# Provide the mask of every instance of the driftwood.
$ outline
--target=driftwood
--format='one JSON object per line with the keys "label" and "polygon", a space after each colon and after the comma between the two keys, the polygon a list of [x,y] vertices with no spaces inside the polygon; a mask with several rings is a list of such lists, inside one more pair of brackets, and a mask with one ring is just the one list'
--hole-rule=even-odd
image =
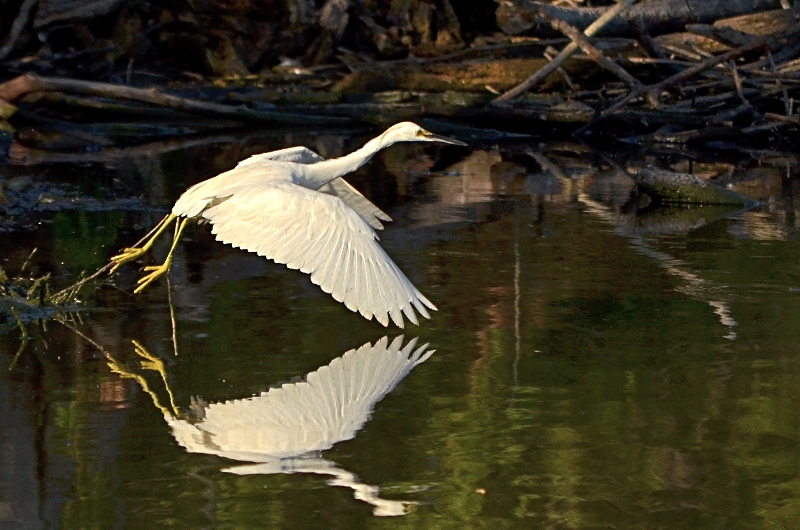
{"label": "driftwood", "polygon": [[0,61],[6,59],[11,53],[17,45],[28,22],[31,13],[33,9],[37,4],[37,0],[25,0],[20,8],[19,12],[13,23],[5,43],[0,48]]}
{"label": "driftwood", "polygon": [[288,123],[307,125],[312,124],[340,124],[348,121],[341,118],[296,115],[282,112],[257,110],[185,98],[164,93],[154,89],[142,89],[121,85],[60,78],[43,77],[32,74],[25,74],[0,85],[0,99],[12,102],[27,94],[45,91],[60,91],[78,94],[137,101],[163,107],[210,116],[236,119],[249,122]]}
{"label": "driftwood", "polygon": [[[651,35],[657,35],[680,31],[688,24],[708,24],[723,18],[782,8],[780,0],[647,0],[627,11],[625,16],[619,17],[605,25],[601,33],[604,36],[631,36],[631,21],[638,19]],[[609,8],[574,8],[558,6],[527,0],[515,0],[511,2],[502,2],[500,9],[513,10],[513,15],[498,14],[501,29],[513,35],[550,24],[540,13],[562,20],[580,29],[586,28],[606,12]]]}
{"label": "driftwood", "polygon": [[143,145],[126,147],[117,147],[111,146],[97,151],[68,153],[35,149],[26,146],[16,142],[9,148],[8,157],[11,164],[25,166],[41,164],[64,163],[82,164],[93,162],[108,164],[139,158],[154,158],[164,153],[212,144],[232,143],[242,138],[232,135],[213,135],[209,136],[171,139],[148,143]]}
{"label": "driftwood", "polygon": [[655,106],[661,91],[687,80],[722,63],[736,59],[748,53],[764,48],[771,50],[779,49],[786,44],[785,40],[797,36],[800,32],[800,22],[788,29],[767,37],[761,37],[749,44],[710,58],[695,66],[678,73],[650,87],[644,87],[633,91],[606,110],[602,115],[608,115],[618,110],[636,98],[648,94],[648,100]]}
{"label": "driftwood", "polygon": [[[495,102],[500,102],[509,100],[519,96],[543,80],[561,66],[579,47],[577,43],[573,41],[563,49],[561,53],[546,65],[537,71],[523,82],[496,98]],[[636,0],[620,0],[615,6],[607,10],[604,14],[600,16],[584,30],[584,35],[589,38],[595,34],[612,20],[625,10],[629,8]]]}
{"label": "driftwood", "polygon": [[[401,63],[390,69],[359,69],[348,75],[333,88],[336,92],[353,93],[378,92],[392,90],[401,90],[425,92],[442,92],[450,90],[468,91],[488,93],[487,86],[501,91],[506,90],[525,80],[531,71],[540,68],[549,62],[544,58],[513,58],[512,59],[478,60],[450,63],[433,62],[425,64],[413,63]],[[468,76],[463,75],[465,71],[469,72]]]}
{"label": "driftwood", "polygon": [[638,88],[643,85],[635,78],[619,65],[606,57],[595,47],[590,43],[578,29],[558,19],[550,21],[554,27],[569,37],[574,43],[578,45],[583,52],[593,60],[602,68],[611,72],[627,84],[632,88]]}

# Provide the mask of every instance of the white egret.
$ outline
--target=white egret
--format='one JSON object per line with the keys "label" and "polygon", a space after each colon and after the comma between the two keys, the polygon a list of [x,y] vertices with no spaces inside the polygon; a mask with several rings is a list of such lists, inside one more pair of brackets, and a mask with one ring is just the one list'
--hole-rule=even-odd
{"label": "white egret", "polygon": [[178,199],[171,211],[154,230],[153,236],[140,247],[128,248],[113,258],[113,273],[120,265],[142,256],[172,221],[179,218],[171,248],[163,265],[144,267],[150,273],[139,280],[136,294],[169,269],[174,250],[187,221],[195,218],[210,222],[217,240],[244,249],[311,275],[311,280],[349,309],[387,326],[390,318],[398,327],[403,327],[403,313],[413,324],[419,324],[414,309],[429,319],[427,308],[436,310],[435,306],[419,292],[377,243],[376,230],[392,219],[340,177],[362,167],[380,150],[398,142],[419,141],[466,145],[462,142],[433,134],[410,122],[402,122],[391,127],[356,151],[339,158],[327,160],[305,147],[296,147],[255,155],[241,162],[233,169],[191,187]]}
{"label": "white egret", "polygon": [[[319,456],[319,452],[330,448],[336,443],[353,438],[370,417],[373,407],[417,366],[427,360],[434,352],[426,344],[417,348],[415,337],[404,346],[401,335],[390,342],[385,336],[373,345],[367,343],[355,350],[350,350],[326,365],[308,374],[302,382],[288,383],[253,397],[208,404],[196,399],[190,408],[191,418],[179,414],[173,402],[169,385],[170,408],[161,405],[144,377],[129,371],[112,359],[109,364],[113,371],[138,381],[162,413],[177,443],[189,452],[214,455],[251,464],[228,467],[222,471],[243,475],[309,473],[332,476],[330,484],[352,488],[357,499],[373,504],[375,515],[403,515],[413,503],[381,499],[377,487],[361,483],[356,475]],[[159,373],[166,386],[167,376],[162,363],[139,344],[134,342],[138,354],[148,361],[142,365]]]}

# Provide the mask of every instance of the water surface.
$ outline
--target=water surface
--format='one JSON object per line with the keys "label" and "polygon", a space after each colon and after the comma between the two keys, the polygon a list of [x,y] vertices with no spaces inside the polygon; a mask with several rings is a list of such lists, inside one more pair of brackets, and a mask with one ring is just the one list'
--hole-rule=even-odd
{"label": "water surface", "polygon": [[[169,298],[164,279],[136,297],[130,294],[140,273],[135,265],[124,266],[112,285],[84,294],[80,312],[27,326],[33,338],[12,369],[8,369],[20,343],[18,330],[0,336],[0,527],[9,528],[795,528],[800,526],[800,331],[800,254],[794,197],[799,187],[795,161],[709,153],[702,158],[598,153],[574,144],[519,141],[475,144],[472,149],[414,145],[395,145],[349,180],[395,219],[380,236],[383,247],[439,310],[431,320],[406,328],[404,342],[417,337],[437,352],[413,370],[380,402],[355,436],[293,465],[295,473],[229,472],[244,461],[187,451],[174,437],[165,410],[188,416],[193,404],[247,399],[324,367],[349,350],[402,333],[355,315],[313,286],[305,275],[214,241],[207,226],[189,228],[176,253]],[[78,164],[69,162],[0,167],[7,179],[24,174],[94,197],[143,197],[140,206],[117,209],[67,209],[19,219],[0,236],[3,267],[12,274],[36,247],[28,274],[50,273],[63,284],[102,265],[114,252],[143,236],[187,186],[225,170],[250,154],[302,143],[329,157],[351,151],[371,135],[367,132],[318,135],[295,133],[241,135],[179,149]],[[624,173],[649,164],[713,177],[762,202],[746,213],[706,209],[636,212],[629,199],[633,181]],[[406,515],[384,518],[373,499],[404,506]],[[299,469],[312,460],[336,468],[337,476]],[[137,355],[134,339],[164,366]],[[155,246],[154,257],[163,260],[168,241]]]}

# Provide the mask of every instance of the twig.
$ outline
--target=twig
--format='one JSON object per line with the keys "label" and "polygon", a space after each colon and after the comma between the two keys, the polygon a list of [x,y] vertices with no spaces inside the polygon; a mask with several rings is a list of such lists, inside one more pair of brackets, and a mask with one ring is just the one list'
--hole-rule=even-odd
{"label": "twig", "polygon": [[603,68],[611,72],[627,84],[633,89],[644,86],[640,82],[619,65],[606,57],[594,46],[590,43],[578,29],[561,20],[553,18],[546,13],[542,13],[552,26],[566,35],[576,44],[594,61]]}
{"label": "twig", "polygon": [[694,51],[685,48],[674,44],[664,44],[663,47],[666,50],[675,55],[681,56],[687,60],[694,61],[698,62],[703,60],[703,56]]}
{"label": "twig", "polygon": [[11,362],[9,366],[9,371],[13,370],[14,367],[20,357],[26,346],[29,340],[29,335],[26,328],[19,315],[15,308],[13,306],[9,307],[9,308],[16,321],[21,333],[21,344]]}
{"label": "twig", "polygon": [[[558,56],[523,82],[496,98],[493,102],[500,102],[509,100],[518,97],[543,80],[560,66],[578,49],[578,45],[573,41],[564,48]],[[590,37],[594,35],[604,26],[634,3],[637,0],[620,0],[615,6],[609,9],[601,16],[590,25],[586,29],[583,33],[586,37]]]}
{"label": "twig", "polygon": [[742,102],[745,104],[749,104],[749,103],[744,94],[741,78],[740,77],[736,66],[735,61],[731,60],[730,65],[733,75],[734,82],[736,87],[737,94]]}
{"label": "twig", "polygon": [[[777,76],[775,80],[776,84],[776,88],[782,92],[782,96],[784,104],[786,115],[791,115],[791,108],[789,100],[788,93],[786,89],[783,85],[780,78]],[[770,63],[773,73],[777,74],[777,70],[774,59],[772,53],[768,49],[767,54],[767,58],[769,59]]]}
{"label": "twig", "polygon": [[19,273],[18,278],[21,278],[22,273],[23,273],[30,263],[31,260],[36,253],[38,249],[38,247],[33,249],[24,262],[20,269]]}
{"label": "twig", "polygon": [[650,64],[659,65],[661,64],[673,67],[676,71],[680,71],[683,67],[694,66],[695,62],[675,60],[676,59],[666,59],[646,57],[622,57],[620,61],[624,61],[635,64]]}
{"label": "twig", "polygon": [[[572,92],[576,92],[576,87],[569,75],[563,67],[558,67],[557,71],[564,81],[568,86]],[[552,60],[557,54],[549,52],[549,46],[547,51],[546,49],[543,56],[549,60]],[[494,94],[499,95],[501,94],[498,90]]]}
{"label": "twig", "polygon": [[787,115],[783,115],[779,114],[766,112],[764,115],[767,118],[776,121],[791,123],[795,125],[800,126],[800,119],[796,116]]}
{"label": "twig", "polygon": [[641,48],[653,59],[668,59],[662,47],[652,37],[646,27],[643,17],[640,15],[629,18],[629,24],[633,34]]}
{"label": "twig", "polygon": [[20,9],[17,17],[14,21],[8,34],[8,38],[5,44],[0,49],[0,61],[4,60],[10,55],[17,43],[24,29],[28,22],[32,10],[38,2],[38,0],[25,0]]}
{"label": "twig", "polygon": [[[57,304],[64,302],[73,298],[80,288],[87,283],[114,267],[114,262],[109,262],[91,275],[80,280],[74,284],[52,295],[51,300],[52,303]],[[149,232],[132,246],[137,247],[145,241],[163,224],[167,217],[164,217],[161,221],[152,228],[150,232]]]}

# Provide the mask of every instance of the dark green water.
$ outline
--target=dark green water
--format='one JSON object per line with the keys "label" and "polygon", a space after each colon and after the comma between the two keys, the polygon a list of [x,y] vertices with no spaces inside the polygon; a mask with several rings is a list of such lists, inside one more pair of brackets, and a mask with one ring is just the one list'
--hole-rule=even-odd
{"label": "dark green water", "polygon": [[[172,276],[176,355],[166,285],[162,279],[140,296],[129,295],[140,272],[133,264],[124,268],[113,285],[88,294],[79,316],[27,326],[33,338],[12,370],[8,368],[20,342],[17,330],[0,338],[0,528],[238,528],[799,528],[800,520],[800,251],[793,196],[798,192],[797,172],[783,160],[728,167],[695,163],[694,173],[725,171],[734,188],[764,202],[753,211],[723,214],[711,209],[634,216],[620,213],[633,184],[605,159],[575,146],[535,145],[562,173],[542,169],[521,144],[473,149],[395,146],[350,180],[395,219],[381,236],[383,246],[420,290],[440,308],[430,321],[405,329],[405,341],[417,337],[437,352],[413,370],[381,401],[355,437],[317,455],[348,477],[351,485],[330,485],[331,474],[237,474],[224,471],[244,462],[187,451],[176,442],[159,406],[169,409],[169,388],[179,409],[187,411],[194,396],[211,403],[246,398],[325,366],[346,351],[400,332],[361,318],[319,291],[304,275],[214,241],[207,227],[192,227],[177,250]],[[331,157],[356,147],[366,137],[285,135],[209,145],[96,166],[51,165],[46,177],[83,186],[98,179],[106,188],[143,194],[148,206],[167,208],[185,186],[225,170],[250,153],[304,143]],[[137,240],[164,212],[154,211],[62,212],[45,215],[39,228],[2,235],[0,250],[10,272],[37,246],[31,273],[52,272],[64,284],[81,270],[97,268],[118,249]],[[368,486],[371,501],[404,501],[411,511],[400,517],[376,517],[353,483]],[[133,339],[163,362],[166,381],[134,352]],[[635,157],[615,162],[631,169],[654,161]],[[684,171],[688,162],[677,157],[660,163]],[[113,364],[138,378],[122,377]],[[154,253],[165,256],[166,240]],[[12,177],[22,169],[4,168]]]}

